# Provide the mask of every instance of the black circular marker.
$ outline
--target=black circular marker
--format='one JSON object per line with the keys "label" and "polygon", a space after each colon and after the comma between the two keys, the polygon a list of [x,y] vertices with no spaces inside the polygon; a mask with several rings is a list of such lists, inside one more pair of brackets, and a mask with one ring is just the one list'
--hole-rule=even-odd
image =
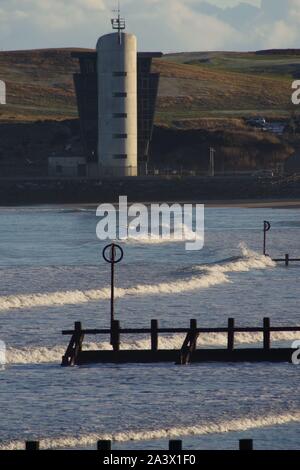
{"label": "black circular marker", "polygon": [[[111,264],[116,264],[122,261],[124,254],[122,247],[118,245],[114,244],[109,244],[111,245],[107,245],[103,250],[102,255],[105,261]],[[118,258],[116,255],[117,249],[120,252]],[[116,250],[114,252],[114,258],[112,255],[112,250]],[[109,251],[109,258],[107,255],[107,251]]]}

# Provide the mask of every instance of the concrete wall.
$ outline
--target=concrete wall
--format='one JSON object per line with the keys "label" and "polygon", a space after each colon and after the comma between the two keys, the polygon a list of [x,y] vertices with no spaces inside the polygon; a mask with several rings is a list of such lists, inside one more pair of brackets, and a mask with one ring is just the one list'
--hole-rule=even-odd
{"label": "concrete wall", "polygon": [[114,33],[103,36],[99,40],[97,46],[98,97],[98,157],[100,170],[103,175],[122,176],[137,176],[137,170],[137,48],[136,37],[130,34],[122,33],[120,42],[118,33]]}

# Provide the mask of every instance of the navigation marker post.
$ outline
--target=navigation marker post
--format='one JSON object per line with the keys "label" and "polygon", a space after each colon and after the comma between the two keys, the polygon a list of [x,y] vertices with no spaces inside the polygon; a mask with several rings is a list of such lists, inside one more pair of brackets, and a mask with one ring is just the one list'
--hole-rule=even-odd
{"label": "navigation marker post", "polygon": [[114,313],[114,284],[115,286],[114,277],[115,271],[114,266],[122,261],[124,254],[123,249],[118,245],[114,243],[106,246],[103,250],[102,255],[105,261],[111,265],[111,299],[110,306],[111,304],[110,313],[110,322],[111,340],[111,344],[114,348],[114,350],[119,350],[117,337],[120,335],[114,330],[119,329],[117,323],[120,323],[115,321]]}

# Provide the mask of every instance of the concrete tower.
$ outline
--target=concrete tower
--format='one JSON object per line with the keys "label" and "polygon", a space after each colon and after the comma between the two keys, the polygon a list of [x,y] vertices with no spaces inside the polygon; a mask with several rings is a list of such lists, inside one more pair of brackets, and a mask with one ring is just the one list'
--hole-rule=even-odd
{"label": "concrete tower", "polygon": [[97,44],[98,106],[98,158],[100,174],[110,176],[137,176],[137,170],[137,54],[137,41],[134,35],[122,32],[125,28],[125,23],[118,10],[118,18],[111,21],[113,28],[119,31],[101,37]]}

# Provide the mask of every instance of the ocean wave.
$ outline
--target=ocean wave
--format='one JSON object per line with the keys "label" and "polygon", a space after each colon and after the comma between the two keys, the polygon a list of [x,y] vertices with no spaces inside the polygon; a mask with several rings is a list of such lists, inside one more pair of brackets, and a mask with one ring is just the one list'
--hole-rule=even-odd
{"label": "ocean wave", "polygon": [[[235,260],[207,265],[202,265],[194,267],[190,278],[178,281],[164,282],[157,284],[152,284],[138,285],[127,288],[115,288],[115,298],[118,299],[128,296],[135,296],[168,295],[195,291],[231,282],[227,274],[242,272],[248,272],[255,269],[266,269],[274,267],[275,263],[269,258],[258,254],[250,250],[245,246],[241,245],[242,255]],[[0,297],[0,312],[19,309],[59,306],[66,305],[76,305],[83,304],[95,301],[108,300],[110,297],[110,289],[109,287],[97,290],[91,290],[79,291],[81,290],[58,292],[31,294],[4,296]]]}
{"label": "ocean wave", "polygon": [[[296,411],[283,414],[272,414],[264,416],[254,417],[243,417],[235,419],[216,422],[207,422],[199,424],[184,426],[165,427],[160,429],[128,431],[113,433],[108,433],[96,432],[79,436],[62,436],[54,438],[47,438],[40,440],[40,448],[45,449],[74,448],[95,446],[98,440],[110,440],[116,442],[141,441],[157,440],[168,439],[191,436],[201,436],[211,434],[222,434],[232,432],[239,432],[268,427],[300,422],[300,411]],[[19,440],[6,442],[0,444],[0,450],[15,450],[24,449],[24,442]]]}
{"label": "ocean wave", "polygon": [[204,236],[192,230],[185,224],[179,227],[179,233],[177,229],[172,233],[169,225],[162,224],[160,227],[163,228],[163,227],[167,228],[166,234],[162,233],[161,235],[158,234],[146,233],[142,231],[140,234],[135,234],[137,233],[132,231],[132,234],[129,229],[128,240],[123,240],[124,243],[131,244],[158,244],[179,243],[194,242],[199,241],[203,242]]}

